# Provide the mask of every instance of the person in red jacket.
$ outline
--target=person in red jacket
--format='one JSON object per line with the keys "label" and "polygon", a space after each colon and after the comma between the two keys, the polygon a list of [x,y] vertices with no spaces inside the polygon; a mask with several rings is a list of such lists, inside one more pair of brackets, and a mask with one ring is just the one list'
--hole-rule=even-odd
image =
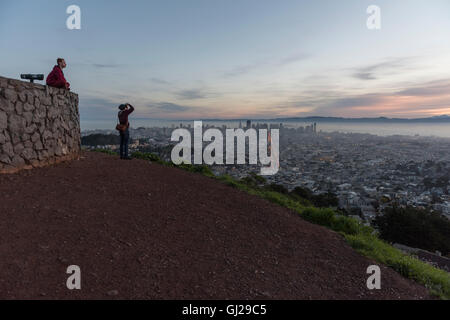
{"label": "person in red jacket", "polygon": [[70,85],[66,80],[64,76],[64,74],[62,70],[63,69],[67,66],[65,60],[61,58],[57,58],[57,64],[53,69],[49,75],[47,76],[46,83],[49,86],[59,88],[64,88],[68,90],[70,90]]}
{"label": "person in red jacket", "polygon": [[133,106],[131,104],[127,103],[128,104],[123,104],[119,106],[119,108],[118,119],[120,124],[125,126],[125,130],[121,131],[120,132],[120,159],[129,160],[131,160],[131,156],[130,158],[128,154],[129,134],[129,129],[130,125],[128,120],[128,116],[135,110]]}

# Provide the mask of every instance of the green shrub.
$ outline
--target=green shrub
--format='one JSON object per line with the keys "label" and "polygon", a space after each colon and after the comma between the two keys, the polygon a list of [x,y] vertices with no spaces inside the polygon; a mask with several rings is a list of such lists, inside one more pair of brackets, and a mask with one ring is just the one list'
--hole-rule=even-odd
{"label": "green shrub", "polygon": [[277,184],[273,183],[265,187],[266,189],[271,191],[278,192],[278,193],[288,195],[289,193],[288,189],[282,185]]}
{"label": "green shrub", "polygon": [[263,185],[266,183],[266,179],[263,177],[254,173],[250,173],[249,175],[241,179],[239,182],[245,185],[252,187],[257,188],[261,185]]}
{"label": "green shrub", "polygon": [[386,209],[382,215],[377,216],[375,223],[380,231],[380,237],[390,242],[395,242],[432,251],[440,251],[444,255],[450,254],[450,222],[447,218],[436,212],[432,212],[428,210],[409,207],[404,208],[394,206]]}
{"label": "green shrub", "polygon": [[305,209],[301,214],[301,216],[306,220],[310,222],[324,226],[330,227],[333,225],[335,217],[334,214],[333,210],[329,209],[321,209],[313,207],[312,207]]}
{"label": "green shrub", "polygon": [[213,177],[214,175],[210,168],[206,165],[199,165],[185,164],[182,164],[178,165],[173,165],[178,168],[183,169],[190,172],[200,173],[206,176]]}
{"label": "green shrub", "polygon": [[[354,235],[356,234],[363,233],[365,228],[362,224],[355,219],[344,216],[335,216],[332,227],[333,230],[346,234]],[[371,231],[369,227],[367,231]]]}
{"label": "green shrub", "polygon": [[316,195],[310,190],[306,188],[302,187],[295,187],[290,193],[291,196],[296,199],[305,199],[312,203],[315,207],[337,207],[339,202],[337,196],[333,193],[330,192],[322,194]]}
{"label": "green shrub", "polygon": [[134,152],[132,155],[133,158],[145,160],[162,164],[165,164],[157,155],[150,153]]}
{"label": "green shrub", "polygon": [[243,189],[243,185],[240,185],[239,182],[238,182],[230,176],[228,175],[223,175],[219,177],[218,180],[221,181],[227,185],[231,186],[235,188],[241,187],[239,188],[242,189]]}

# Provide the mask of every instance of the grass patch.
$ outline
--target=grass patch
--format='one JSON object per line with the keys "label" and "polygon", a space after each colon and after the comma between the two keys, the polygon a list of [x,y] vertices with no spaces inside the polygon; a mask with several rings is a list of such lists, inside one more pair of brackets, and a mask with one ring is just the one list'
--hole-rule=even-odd
{"label": "grass patch", "polygon": [[165,165],[166,163],[157,156],[157,155],[150,153],[134,152],[132,155],[133,158],[135,158],[149,161],[154,162]]}
{"label": "grass patch", "polygon": [[[133,157],[159,163],[166,166],[175,167],[192,172],[199,173],[218,180],[232,187],[260,197],[287,208],[294,210],[304,219],[312,223],[326,227],[340,233],[351,247],[363,255],[392,268],[405,277],[413,280],[427,287],[431,293],[445,300],[450,299],[450,274],[421,261],[415,257],[405,254],[379,238],[373,228],[364,225],[357,220],[340,214],[332,208],[321,208],[313,207],[309,201],[288,193],[283,190],[276,191],[273,187],[264,185],[265,179],[254,174],[241,180],[237,180],[228,175],[216,177],[207,165],[177,165],[163,161],[155,155],[144,153],[134,153]],[[116,155],[116,153],[100,149],[95,151]]]}
{"label": "grass patch", "polygon": [[119,154],[115,152],[110,150],[104,149],[93,149],[95,150],[90,150],[90,151],[102,153],[110,155],[117,155]]}
{"label": "grass patch", "polygon": [[423,262],[418,259],[404,253],[380,239],[376,235],[366,234],[360,234],[352,235],[346,234],[344,236],[348,243],[356,250],[366,256],[371,258],[392,268],[405,277],[413,280],[424,285],[435,295],[446,300],[450,298],[450,277],[448,273]]}

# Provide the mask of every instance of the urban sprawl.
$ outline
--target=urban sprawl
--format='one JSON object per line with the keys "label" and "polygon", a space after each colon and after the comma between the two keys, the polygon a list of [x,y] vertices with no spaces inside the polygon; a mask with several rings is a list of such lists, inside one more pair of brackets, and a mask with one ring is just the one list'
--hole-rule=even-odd
{"label": "urban sprawl", "polygon": [[[307,188],[315,194],[332,193],[337,196],[340,208],[368,222],[386,207],[394,204],[424,208],[438,211],[450,218],[450,139],[433,137],[405,136],[400,135],[384,137],[370,134],[331,132],[322,132],[315,123],[307,126],[289,127],[282,124],[252,123],[248,121],[238,126],[243,129],[280,129],[280,151],[279,155],[280,169],[276,175],[266,177],[267,183],[279,184],[290,190],[298,187]],[[129,129],[133,140],[130,146],[132,151],[152,152],[169,162],[171,158],[171,150],[176,143],[171,141],[171,131],[184,125],[175,127]],[[227,174],[238,179],[244,178],[250,174],[259,172],[258,165],[211,165],[211,169],[217,175]],[[102,148],[117,150],[118,144],[91,145],[86,148]],[[110,134],[114,132],[104,130],[83,132],[84,136],[95,134]],[[193,127],[187,124],[184,128],[193,132]],[[226,125],[222,125],[219,129],[225,134]],[[205,130],[214,126],[205,124]]]}

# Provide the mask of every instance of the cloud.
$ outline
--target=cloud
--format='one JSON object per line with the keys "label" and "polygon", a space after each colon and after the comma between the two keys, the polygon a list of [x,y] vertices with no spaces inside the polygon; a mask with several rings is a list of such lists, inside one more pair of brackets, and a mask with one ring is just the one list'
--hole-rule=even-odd
{"label": "cloud", "polygon": [[332,101],[325,106],[331,108],[349,108],[353,107],[372,106],[378,105],[380,103],[384,100],[384,96],[376,94],[365,94],[367,95],[362,95],[347,97],[340,98]]}
{"label": "cloud", "polygon": [[373,80],[378,79],[372,74],[374,73],[368,72],[359,72],[354,74],[354,77],[363,80]]}
{"label": "cloud", "polygon": [[157,102],[159,103],[154,103],[148,106],[154,111],[170,113],[174,113],[190,111],[191,110],[196,108],[194,107],[188,106],[184,106],[168,102]]}
{"label": "cloud", "polygon": [[79,101],[80,109],[80,113],[82,120],[87,119],[111,119],[116,118],[119,104],[111,100],[98,97],[80,97],[80,103]]}
{"label": "cloud", "polygon": [[229,77],[233,77],[243,75],[260,69],[269,66],[274,67],[278,67],[283,66],[304,60],[310,57],[308,54],[302,53],[296,53],[289,56],[284,57],[280,59],[279,58],[270,60],[268,59],[261,61],[239,66],[236,67],[230,71],[226,72],[223,76],[226,78]]}
{"label": "cloud", "polygon": [[176,94],[180,99],[191,100],[202,99],[207,98],[208,94],[206,93],[201,89],[192,89],[190,90],[183,90],[176,93]]}
{"label": "cloud", "polygon": [[396,88],[382,92],[377,92],[358,94],[351,94],[350,92],[342,90],[315,90],[305,91],[283,106],[291,107],[292,112],[299,111],[306,112],[310,115],[339,116],[355,117],[366,116],[398,116],[407,117],[411,115],[420,116],[443,114],[449,113],[450,107],[450,78],[440,80],[422,83],[400,89]]}
{"label": "cloud", "polygon": [[405,96],[435,96],[450,95],[450,78],[445,80],[440,80],[431,82],[418,86],[402,90],[396,93],[396,95]]}
{"label": "cloud", "polygon": [[85,108],[110,108],[118,105],[117,103],[107,99],[96,97],[88,97],[86,98],[80,98],[80,107]]}
{"label": "cloud", "polygon": [[258,62],[260,63],[256,63],[238,66],[232,69],[231,71],[224,73],[224,75],[223,75],[225,78],[238,76],[246,74],[257,69],[266,63]]}
{"label": "cloud", "polygon": [[170,85],[171,83],[163,79],[157,78],[153,77],[155,78],[151,78],[150,81],[156,84],[166,85]]}
{"label": "cloud", "polygon": [[308,56],[310,55],[303,53],[299,53],[288,56],[284,58],[279,61],[278,65],[282,66],[285,65],[298,62],[298,61],[302,61],[310,57]]}
{"label": "cloud", "polygon": [[118,64],[101,64],[95,63],[91,65],[93,66],[93,67],[101,69],[112,68],[117,68],[122,66]]}
{"label": "cloud", "polygon": [[[82,68],[93,69],[91,68],[98,69],[116,69],[122,67],[126,65],[121,64],[109,63],[111,64],[93,62],[92,60],[77,61],[73,61],[69,60],[66,59],[67,64],[72,67]],[[56,59],[54,63],[56,64]]]}
{"label": "cloud", "polygon": [[353,72],[353,77],[362,80],[374,80],[378,79],[380,73],[395,73],[401,70],[407,68],[406,63],[411,61],[413,58],[406,57],[404,58],[391,58],[379,63],[370,65],[364,67],[356,68],[354,74]]}

